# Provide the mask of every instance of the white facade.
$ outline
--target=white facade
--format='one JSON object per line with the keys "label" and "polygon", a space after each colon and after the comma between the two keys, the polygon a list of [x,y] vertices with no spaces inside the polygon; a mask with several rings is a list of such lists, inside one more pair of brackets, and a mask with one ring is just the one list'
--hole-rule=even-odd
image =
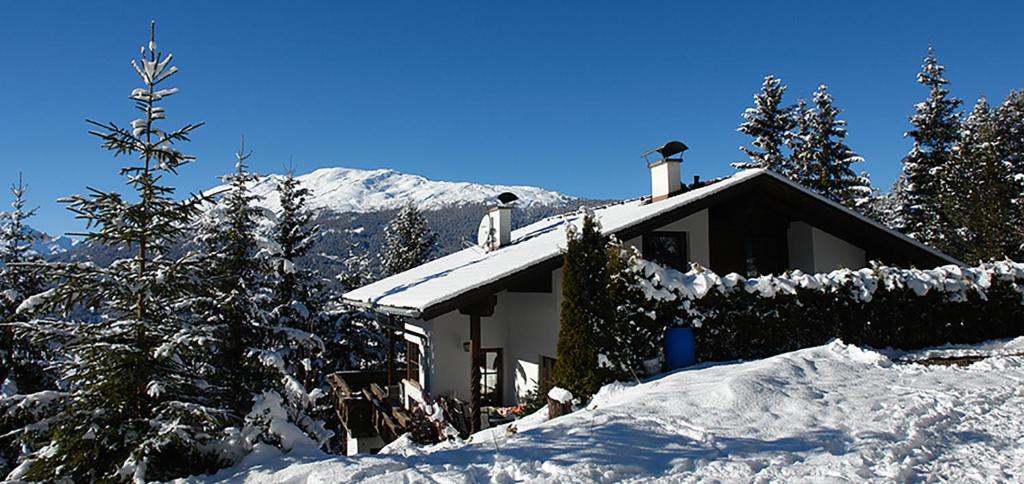
{"label": "white facade", "polygon": [[[541,357],[555,358],[562,298],[561,292],[562,270],[558,268],[551,273],[551,292],[498,292],[493,316],[481,318],[481,348],[485,350],[497,348],[502,349],[502,392],[505,405],[513,404],[539,383]],[[469,397],[470,356],[468,352],[469,330],[469,316],[453,311],[427,321],[411,320],[407,323],[407,340],[421,345],[422,356],[420,382],[429,393],[436,396],[453,396],[466,401]],[[865,255],[863,250],[804,222],[792,222],[788,234],[790,267],[808,272],[828,271],[840,267],[864,267]],[[688,259],[710,268],[712,247],[709,238],[709,214],[706,209],[657,228],[658,232],[686,232]],[[642,237],[635,237],[626,242],[642,251]]]}

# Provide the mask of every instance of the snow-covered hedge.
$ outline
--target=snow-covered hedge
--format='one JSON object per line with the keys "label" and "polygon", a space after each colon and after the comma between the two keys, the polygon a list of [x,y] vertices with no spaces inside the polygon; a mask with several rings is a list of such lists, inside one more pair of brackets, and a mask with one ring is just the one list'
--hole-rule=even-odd
{"label": "snow-covered hedge", "polygon": [[842,269],[827,273],[810,274],[794,271],[775,276],[745,278],[736,274],[720,276],[695,264],[686,274],[633,256],[631,269],[636,276],[636,283],[659,318],[694,328],[699,358],[704,361],[759,357],[821,344],[836,336],[852,344],[910,349],[946,343],[969,343],[1024,334],[1024,264],[1008,261],[994,262],[966,268],[950,265],[927,270],[894,268],[876,264],[857,270]]}

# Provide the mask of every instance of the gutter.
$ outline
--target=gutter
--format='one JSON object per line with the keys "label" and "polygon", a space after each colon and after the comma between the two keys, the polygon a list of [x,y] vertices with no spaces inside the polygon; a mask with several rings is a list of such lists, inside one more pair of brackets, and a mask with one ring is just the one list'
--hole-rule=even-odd
{"label": "gutter", "polygon": [[345,304],[372,311],[398,316],[408,317],[415,319],[419,319],[422,314],[422,310],[413,308],[394,306],[381,305],[375,303],[357,300],[353,300],[342,297],[342,302]]}

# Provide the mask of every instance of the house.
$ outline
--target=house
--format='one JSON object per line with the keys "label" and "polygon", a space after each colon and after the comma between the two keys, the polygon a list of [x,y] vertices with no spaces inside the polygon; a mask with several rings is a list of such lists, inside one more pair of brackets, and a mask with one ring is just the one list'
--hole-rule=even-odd
{"label": "house", "polygon": [[[409,363],[403,384],[405,401],[419,400],[424,392],[468,400],[472,416],[481,406],[513,404],[530,390],[547,382],[555,361],[561,299],[562,263],[566,225],[581,223],[581,212],[549,218],[512,231],[513,207],[505,204],[492,208],[485,217],[479,244],[344,294],[345,302],[388,314],[404,322],[401,328],[407,346]],[[929,267],[960,262],[819,195],[769,170],[749,169],[717,181],[686,186],[680,182],[682,143],[672,142],[657,151],[659,158],[650,165],[651,195],[608,205],[594,210],[604,232],[637,247],[646,258],[685,270],[691,260],[722,274],[735,272],[746,275],[777,273],[790,269],[813,272],[862,267],[871,259],[891,265]],[[474,414],[470,424],[480,422]]]}

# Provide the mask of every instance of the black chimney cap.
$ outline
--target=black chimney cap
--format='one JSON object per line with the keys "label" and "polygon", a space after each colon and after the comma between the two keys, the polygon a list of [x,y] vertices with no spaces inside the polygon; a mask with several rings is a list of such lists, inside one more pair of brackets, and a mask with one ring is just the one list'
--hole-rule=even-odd
{"label": "black chimney cap", "polygon": [[645,159],[650,155],[656,152],[660,155],[662,159],[667,159],[671,156],[683,153],[685,151],[689,148],[682,142],[672,140],[660,147],[654,148],[645,152],[641,156],[645,158]]}
{"label": "black chimney cap", "polygon": [[507,205],[518,200],[518,197],[514,194],[510,192],[503,192],[497,196],[498,201],[503,205]]}

